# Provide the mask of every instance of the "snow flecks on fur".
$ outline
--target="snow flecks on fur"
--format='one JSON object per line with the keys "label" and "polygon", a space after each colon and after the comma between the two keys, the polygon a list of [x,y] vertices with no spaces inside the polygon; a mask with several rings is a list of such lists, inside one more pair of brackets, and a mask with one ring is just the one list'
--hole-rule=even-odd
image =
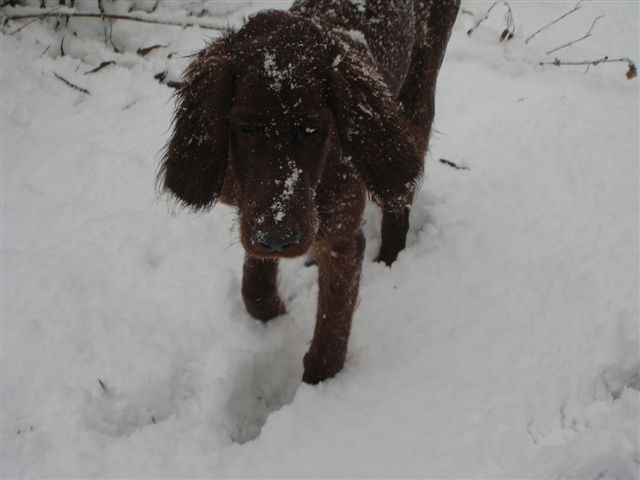
{"label": "snow flecks on fur", "polygon": [[363,13],[366,11],[366,0],[348,0],[348,3],[354,7],[355,7],[358,12]]}
{"label": "snow flecks on fur", "polygon": [[368,47],[368,44],[365,36],[363,32],[359,30],[346,30],[338,29],[336,30],[340,32],[347,36],[352,40],[357,43],[361,44]]}
{"label": "snow flecks on fur", "polygon": [[293,80],[293,67],[290,63],[284,68],[279,68],[276,62],[276,54],[265,51],[264,70],[265,75],[270,79],[269,87],[276,92],[280,92],[285,81],[288,81],[291,88],[295,88],[296,84]]}
{"label": "snow flecks on fur", "polygon": [[279,92],[282,86],[282,82],[285,77],[284,73],[280,70],[278,68],[275,61],[275,54],[267,52],[265,54],[264,68],[266,76],[271,79],[271,83],[269,85],[274,91]]}
{"label": "snow flecks on fur", "polygon": [[285,217],[289,202],[289,201],[300,178],[300,174],[302,173],[302,169],[299,169],[293,160],[288,160],[287,165],[290,172],[289,176],[283,181],[275,180],[276,186],[283,182],[284,188],[282,192],[274,201],[270,207],[273,215],[273,218],[276,224],[281,223]]}

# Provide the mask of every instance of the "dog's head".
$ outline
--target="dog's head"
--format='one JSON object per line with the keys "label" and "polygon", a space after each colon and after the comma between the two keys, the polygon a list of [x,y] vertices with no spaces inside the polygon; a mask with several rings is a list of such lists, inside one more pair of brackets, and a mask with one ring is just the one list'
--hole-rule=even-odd
{"label": "dog's head", "polygon": [[422,155],[414,141],[413,128],[400,113],[398,106],[381,77],[370,62],[365,46],[355,43],[348,35],[327,34],[313,21],[281,11],[267,11],[254,16],[238,32],[225,35],[199,53],[187,70],[178,91],[173,133],[166,149],[159,177],[165,188],[185,204],[196,209],[204,209],[214,204],[221,190],[227,169],[231,169],[241,188],[239,201],[241,241],[249,254],[261,256],[297,256],[307,251],[314,239],[317,226],[315,191],[321,180],[329,152],[338,145],[345,160],[353,163],[374,199],[388,208],[403,208],[422,174]]}

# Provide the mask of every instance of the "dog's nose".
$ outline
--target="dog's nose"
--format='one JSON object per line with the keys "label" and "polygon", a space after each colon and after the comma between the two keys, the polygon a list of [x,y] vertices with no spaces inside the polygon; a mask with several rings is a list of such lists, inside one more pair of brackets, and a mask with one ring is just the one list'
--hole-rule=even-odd
{"label": "dog's nose", "polygon": [[284,231],[273,231],[259,232],[256,236],[256,240],[259,245],[267,250],[274,252],[283,252],[292,246],[298,244],[301,235],[298,232],[289,230]]}

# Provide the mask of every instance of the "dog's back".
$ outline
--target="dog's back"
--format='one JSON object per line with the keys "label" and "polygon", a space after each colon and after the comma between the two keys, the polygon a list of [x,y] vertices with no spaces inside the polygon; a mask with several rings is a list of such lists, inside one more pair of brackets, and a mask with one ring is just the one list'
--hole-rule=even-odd
{"label": "dog's back", "polygon": [[393,94],[398,95],[409,70],[415,38],[414,26],[415,16],[414,0],[296,0],[290,10],[292,13],[314,19],[329,28],[346,33],[356,40],[360,40],[367,45],[376,63],[379,70]]}

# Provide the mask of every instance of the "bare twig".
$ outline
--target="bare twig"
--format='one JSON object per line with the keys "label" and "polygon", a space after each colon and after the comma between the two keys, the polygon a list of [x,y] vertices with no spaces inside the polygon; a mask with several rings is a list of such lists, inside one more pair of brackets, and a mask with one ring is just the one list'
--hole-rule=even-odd
{"label": "bare twig", "polygon": [[60,57],[64,57],[65,55],[64,46],[63,48],[64,42],[66,37],[64,35],[63,37],[60,44]]}
{"label": "bare twig", "polygon": [[564,18],[573,13],[579,10],[582,6],[583,0],[579,0],[573,8],[556,19],[540,28],[525,40],[525,44],[528,44],[530,40],[534,38],[537,34],[553,25],[557,23]]}
{"label": "bare twig", "polygon": [[54,76],[63,82],[70,87],[83,93],[87,95],[91,95],[89,91],[70,82],[61,76],[54,72]]}
{"label": "bare twig", "polygon": [[40,55],[40,57],[44,56],[51,47],[54,44],[52,43],[50,44],[46,47],[46,48]]}
{"label": "bare twig", "polygon": [[171,88],[178,88],[182,85],[180,81],[176,81],[170,80],[165,82],[167,75],[167,71],[165,70],[154,75],[154,79],[156,79],[159,83],[164,84]]}
{"label": "bare twig", "polygon": [[[23,29],[40,19],[44,18],[51,13],[62,8],[62,6],[58,6],[49,11],[37,16],[30,21],[15,30],[8,34],[10,36],[21,31]],[[4,22],[8,21],[10,19],[6,17],[5,18]]]}
{"label": "bare twig", "polygon": [[149,47],[144,47],[138,48],[136,53],[141,56],[144,57],[152,51],[158,48],[166,48],[170,45],[169,44],[165,45],[156,44]]}
{"label": "bare twig", "polygon": [[509,2],[505,1],[500,1],[502,2],[495,1],[487,10],[475,23],[467,32],[467,35],[470,36],[484,21],[488,19],[490,13],[497,4],[501,3],[505,6],[507,10],[505,15],[506,21],[506,27],[501,34],[500,41],[507,40],[513,38],[515,31],[515,25],[513,13],[511,8]]}
{"label": "bare twig", "polygon": [[507,1],[503,2],[507,9],[505,16],[506,20],[506,27],[503,31],[500,37],[500,41],[509,40],[514,37],[515,31],[515,23],[513,13],[511,7]]}
{"label": "bare twig", "polygon": [[450,161],[446,159],[442,158],[438,160],[443,164],[458,170],[470,170],[469,168],[464,166],[460,166],[451,161]]}
{"label": "bare twig", "polygon": [[101,62],[100,65],[95,68],[84,73],[84,75],[95,73],[108,66],[117,63],[114,61],[103,61],[105,62]]}
{"label": "bare twig", "polygon": [[565,66],[587,66],[587,71],[590,66],[595,66],[604,63],[624,62],[629,66],[625,76],[629,79],[635,78],[637,75],[637,68],[634,62],[630,59],[625,57],[621,58],[611,59],[606,56],[602,58],[595,60],[573,61],[562,61],[556,57],[553,62],[539,62],[539,65],[553,65],[558,67]]}
{"label": "bare twig", "polygon": [[492,9],[496,6],[498,2],[496,0],[488,9],[476,22],[467,32],[467,35],[470,36],[473,31],[479,27],[481,23],[488,19],[489,15]]}
{"label": "bare twig", "polygon": [[597,17],[596,17],[593,22],[587,33],[583,36],[577,39],[560,46],[551,50],[546,52],[546,54],[550,54],[562,49],[568,47],[577,43],[591,36],[591,33],[594,27],[598,20],[604,16],[605,15],[601,15]]}
{"label": "bare twig", "polygon": [[50,11],[43,14],[11,14],[3,16],[4,19],[13,20],[27,19],[39,17],[46,18],[53,16],[61,16],[75,18],[90,18],[119,20],[172,26],[187,27],[198,27],[204,29],[223,31],[227,29],[225,27],[209,25],[205,23],[194,22],[190,21],[180,21],[164,20],[148,17],[115,14],[97,13],[89,13],[70,11],[62,11],[56,12]]}
{"label": "bare twig", "polygon": [[117,47],[113,41],[112,34],[113,28],[113,24],[111,19],[108,19],[108,22],[105,22],[105,43],[110,44],[116,53],[122,53],[122,50],[121,50]]}
{"label": "bare twig", "polygon": [[100,379],[98,379],[98,382],[100,386],[104,392],[108,392],[108,389],[105,383]]}

